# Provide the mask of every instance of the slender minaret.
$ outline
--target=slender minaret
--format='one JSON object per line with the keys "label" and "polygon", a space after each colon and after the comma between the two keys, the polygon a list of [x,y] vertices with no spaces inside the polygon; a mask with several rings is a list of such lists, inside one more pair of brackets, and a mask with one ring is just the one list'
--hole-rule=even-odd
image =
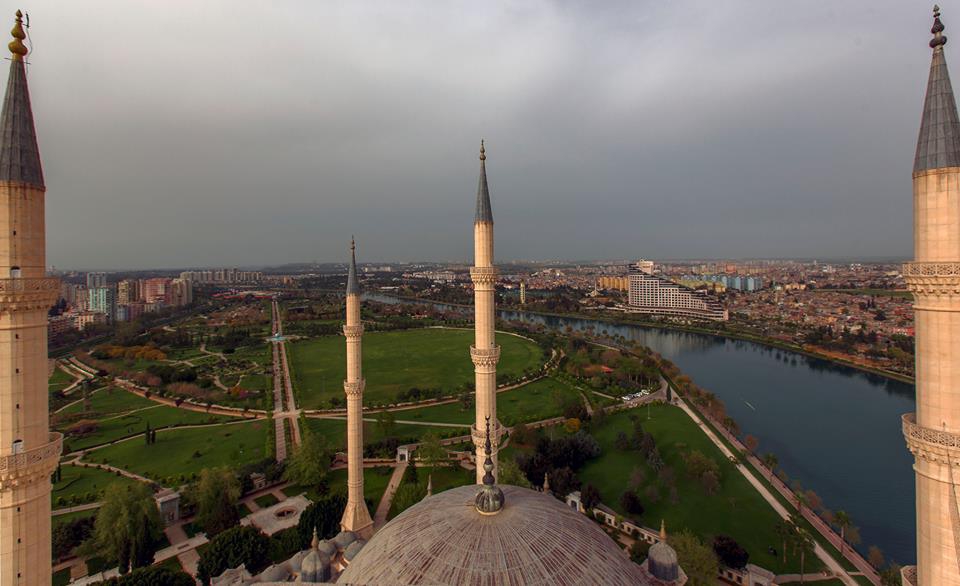
{"label": "slender minaret", "polygon": [[475,264],[470,270],[475,292],[475,343],[471,348],[471,357],[475,366],[476,408],[476,422],[472,429],[472,435],[475,446],[476,478],[478,484],[483,484],[484,472],[479,463],[483,461],[486,438],[485,427],[489,421],[493,426],[490,441],[491,448],[490,457],[494,467],[493,475],[497,476],[497,461],[500,427],[496,414],[496,367],[500,354],[500,347],[495,344],[495,302],[494,298],[497,271],[494,265],[494,244],[493,219],[485,167],[486,156],[483,141],[481,141],[480,156],[480,173],[476,205],[474,232]]}
{"label": "slender minaret", "polygon": [[356,272],[355,251],[355,242],[351,239],[351,256],[346,291],[346,324],[343,329],[346,339],[346,379],[344,383],[347,406],[348,501],[341,522],[341,529],[348,531],[353,531],[365,539],[371,537],[373,530],[373,523],[364,499],[363,482],[363,410],[362,401],[365,382],[362,376],[362,356],[361,341],[363,330],[360,314],[360,288]]}
{"label": "slender minaret", "polygon": [[59,281],[45,276],[45,231],[44,208],[45,190],[27,83],[24,60],[27,50],[22,41],[26,38],[22,24],[22,14],[18,11],[12,32],[10,72],[0,120],[0,585],[51,584],[51,562],[50,477],[57,465],[62,445],[62,435],[50,433],[48,425],[47,355],[47,311],[58,297]]}
{"label": "slender minaret", "polygon": [[960,586],[960,455],[960,122],[944,56],[945,38],[938,8],[934,7],[933,38],[930,43],[933,53],[913,173],[914,238],[915,261],[903,265],[904,278],[914,297],[916,352],[916,413],[903,416],[903,429],[909,449],[915,457],[917,532],[917,584],[925,586]]}

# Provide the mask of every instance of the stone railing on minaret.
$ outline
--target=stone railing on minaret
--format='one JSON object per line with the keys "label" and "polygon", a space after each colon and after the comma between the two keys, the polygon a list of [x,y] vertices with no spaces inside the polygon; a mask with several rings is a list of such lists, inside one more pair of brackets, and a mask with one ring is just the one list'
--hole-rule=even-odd
{"label": "stone railing on minaret", "polygon": [[500,350],[495,341],[495,288],[498,274],[494,264],[494,233],[492,212],[485,168],[485,148],[481,141],[480,158],[480,175],[477,195],[474,228],[474,265],[470,270],[475,300],[475,341],[470,350],[472,360],[475,366],[475,402],[476,418],[471,430],[475,448],[476,482],[482,485],[484,472],[479,464],[484,460],[487,440],[486,425],[492,425],[492,431],[489,435],[490,457],[494,466],[494,476],[497,472],[499,439],[502,431],[497,418],[496,399],[496,367],[499,360]]}
{"label": "stone railing on minaret", "polygon": [[355,262],[355,243],[351,241],[351,260],[348,273],[346,292],[346,324],[342,327],[346,340],[346,378],[344,384],[347,406],[347,418],[348,500],[341,522],[341,529],[348,531],[353,531],[366,540],[373,534],[373,522],[364,500],[363,479],[363,391],[365,387],[365,381],[362,376],[362,349],[361,342],[364,329],[360,318],[360,291]]}
{"label": "stone railing on minaret", "polygon": [[902,574],[903,583],[924,586],[960,586],[960,417],[960,205],[960,123],[944,54],[946,39],[938,8],[934,7],[932,57],[913,171],[914,261],[904,265],[902,272],[908,289],[913,293],[915,318],[916,413],[903,416],[901,424],[906,443],[915,460],[917,528],[917,566],[905,568]]}

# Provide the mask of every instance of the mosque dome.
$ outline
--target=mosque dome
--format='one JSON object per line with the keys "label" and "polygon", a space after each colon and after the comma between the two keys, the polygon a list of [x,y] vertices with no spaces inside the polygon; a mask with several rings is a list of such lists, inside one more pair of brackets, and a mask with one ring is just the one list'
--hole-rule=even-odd
{"label": "mosque dome", "polygon": [[679,565],[677,555],[674,549],[668,545],[665,541],[660,541],[649,548],[647,559],[648,563],[647,566],[650,574],[656,578],[663,581],[673,581],[678,579],[679,575]]}
{"label": "mosque dome", "polygon": [[456,488],[428,497],[399,515],[375,534],[341,574],[338,583],[355,585],[404,584],[479,584],[572,585],[576,584],[643,585],[652,582],[617,544],[593,521],[554,498],[532,490],[502,485],[503,507],[492,514],[481,514],[476,507],[477,485]]}

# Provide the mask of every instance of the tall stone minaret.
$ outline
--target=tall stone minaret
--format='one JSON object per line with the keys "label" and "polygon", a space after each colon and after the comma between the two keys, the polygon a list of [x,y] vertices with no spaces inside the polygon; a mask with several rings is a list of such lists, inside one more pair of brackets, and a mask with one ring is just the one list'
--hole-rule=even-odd
{"label": "tall stone minaret", "polygon": [[916,413],[903,416],[903,431],[909,448],[915,458],[917,529],[917,584],[925,586],[960,586],[960,421],[960,123],[944,55],[945,38],[937,7],[935,6],[931,45],[933,53],[913,173],[914,238],[915,261],[903,265],[904,278],[914,297],[916,350]]}
{"label": "tall stone minaret", "polygon": [[10,72],[0,120],[0,585],[50,584],[51,580],[50,476],[56,468],[62,445],[62,436],[48,431],[47,354],[47,311],[58,297],[59,281],[45,276],[45,231],[44,206],[45,190],[27,83],[24,59],[27,52],[21,14],[18,10],[12,32]]}
{"label": "tall stone minaret", "polygon": [[471,348],[471,357],[475,366],[476,408],[476,420],[472,430],[472,436],[475,446],[476,476],[477,484],[483,484],[484,470],[479,464],[484,460],[487,437],[485,431],[488,420],[494,428],[490,436],[491,456],[494,466],[494,476],[497,477],[498,447],[501,430],[496,414],[496,367],[500,354],[500,347],[495,344],[495,285],[498,273],[494,265],[494,226],[485,167],[485,148],[481,140],[480,157],[480,175],[477,195],[474,231],[475,264],[470,270],[475,292],[475,343]]}
{"label": "tall stone minaret", "polygon": [[363,330],[360,314],[360,288],[356,272],[355,253],[355,242],[351,239],[351,256],[346,291],[346,324],[343,329],[346,339],[346,379],[344,383],[347,406],[348,501],[341,522],[341,529],[355,532],[365,539],[371,537],[373,530],[373,523],[364,499],[363,446],[363,406],[362,401],[365,381],[362,377],[362,356],[361,341]]}

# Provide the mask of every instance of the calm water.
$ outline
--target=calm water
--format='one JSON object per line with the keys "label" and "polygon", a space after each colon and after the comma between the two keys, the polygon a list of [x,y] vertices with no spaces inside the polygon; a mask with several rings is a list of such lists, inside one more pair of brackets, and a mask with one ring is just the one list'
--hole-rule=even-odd
{"label": "calm water", "polygon": [[[722,399],[743,432],[759,438],[759,453],[773,452],[790,478],[817,492],[828,508],[847,511],[860,529],[862,542],[858,549],[865,552],[869,545],[878,545],[888,559],[903,563],[915,563],[915,520],[912,457],[907,450],[900,429],[900,415],[915,410],[914,386],[822,360],[751,343],[712,336],[570,318],[558,318],[501,310],[500,318],[542,324],[553,329],[585,330],[588,326],[644,344],[675,363],[698,384]],[[395,298],[370,296],[379,301],[396,302]]]}

